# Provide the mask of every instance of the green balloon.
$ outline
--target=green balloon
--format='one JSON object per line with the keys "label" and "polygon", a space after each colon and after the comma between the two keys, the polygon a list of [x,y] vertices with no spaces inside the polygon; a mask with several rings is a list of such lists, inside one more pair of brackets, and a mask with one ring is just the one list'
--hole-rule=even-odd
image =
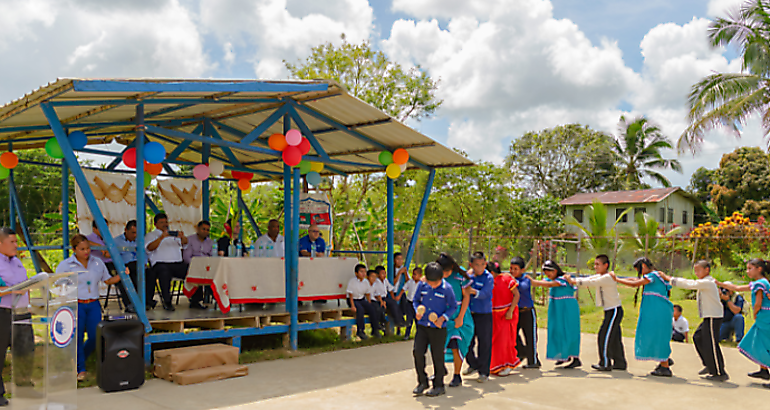
{"label": "green balloon", "polygon": [[144,187],[146,188],[151,184],[152,178],[151,174],[145,171],[144,174]]}
{"label": "green balloon", "polygon": [[10,174],[10,170],[1,166],[0,167],[0,180],[6,179]]}
{"label": "green balloon", "polygon": [[392,153],[388,151],[382,151],[379,155],[379,162],[384,166],[390,165],[393,161],[392,157]]}
{"label": "green balloon", "polygon": [[62,159],[64,156],[60,146],[58,142],[54,136],[46,142],[45,146],[45,150],[48,155],[53,158],[58,159]]}
{"label": "green balloon", "polygon": [[304,175],[311,171],[311,165],[310,161],[304,160],[302,160],[299,165],[300,171],[301,174]]}

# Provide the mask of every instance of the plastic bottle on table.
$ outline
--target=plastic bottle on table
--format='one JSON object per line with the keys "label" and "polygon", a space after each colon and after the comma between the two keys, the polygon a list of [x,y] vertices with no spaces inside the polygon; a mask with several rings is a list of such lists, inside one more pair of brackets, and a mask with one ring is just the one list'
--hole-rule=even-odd
{"label": "plastic bottle on table", "polygon": [[236,247],[234,244],[230,244],[228,248],[228,256],[231,257],[236,257]]}
{"label": "plastic bottle on table", "polygon": [[315,258],[316,256],[316,245],[314,241],[312,244],[311,242],[311,258]]}
{"label": "plastic bottle on table", "polygon": [[255,249],[253,245],[253,244],[249,246],[249,256],[252,257],[256,257]]}
{"label": "plastic bottle on table", "polygon": [[241,243],[238,243],[236,246],[236,252],[234,256],[237,257],[241,257],[242,255],[242,247]]}
{"label": "plastic bottle on table", "polygon": [[212,246],[212,255],[213,257],[217,257],[218,255],[218,246],[216,242],[214,242]]}

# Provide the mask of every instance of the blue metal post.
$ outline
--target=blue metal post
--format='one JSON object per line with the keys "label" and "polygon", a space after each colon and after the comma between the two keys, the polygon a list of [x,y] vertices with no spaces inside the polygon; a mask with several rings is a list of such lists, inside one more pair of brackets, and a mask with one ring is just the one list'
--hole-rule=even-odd
{"label": "blue metal post", "polygon": [[[33,247],[33,245],[30,232],[26,223],[16,188],[13,181],[9,181],[9,195],[14,202],[19,222],[27,247]],[[42,272],[40,266],[36,253],[30,250],[30,255],[36,272]]]}
{"label": "blue metal post", "polygon": [[409,269],[417,243],[419,238],[419,234],[432,188],[436,172],[435,168],[432,168],[427,179],[423,197],[417,217],[410,243],[405,260],[405,266]]}
{"label": "blue metal post", "polygon": [[[100,210],[86,178],[79,166],[73,150],[70,144],[65,131],[55,111],[50,103],[42,103],[41,107],[58,142],[64,155],[64,159],[67,163],[93,215],[98,229],[102,232],[109,232],[109,228]],[[121,257],[115,257],[113,261],[119,274],[131,301],[135,304],[137,315],[144,325],[147,332],[152,330],[144,310],[139,304],[140,301],[129,276],[125,274],[125,266]],[[120,252],[111,235],[107,234],[102,237],[108,250],[111,255],[119,256]],[[137,168],[143,165],[140,154],[137,154]],[[143,236],[144,232],[139,232],[137,244]],[[142,259],[143,252],[139,251],[136,256]],[[137,191],[142,192],[141,187],[137,186]],[[138,143],[144,141],[142,137]],[[137,265],[139,266],[139,258]]]}
{"label": "blue metal post", "polygon": [[66,161],[62,161],[61,173],[62,181],[62,204],[61,208],[62,212],[62,242],[63,258],[65,259],[69,257],[69,252],[68,248],[69,240],[69,170]]}
{"label": "blue metal post", "polygon": [[395,275],[394,268],[394,180],[386,176],[387,182],[387,272],[389,281],[392,283]]}
{"label": "blue metal post", "polygon": [[[210,186],[209,177],[202,182],[202,220],[209,220],[210,212]],[[210,160],[211,150],[211,144],[203,144],[202,162],[208,164]],[[203,124],[204,125],[203,130],[205,135],[212,136],[211,128],[212,126],[210,120],[207,119]]]}
{"label": "blue metal post", "polygon": [[[139,295],[139,303],[133,302],[137,312],[142,311],[149,301],[146,300],[146,269],[145,236],[147,231],[146,222],[145,186],[144,185],[144,156],[143,149],[145,145],[144,114],[144,105],[139,103],[136,107],[136,124],[137,124],[135,141],[136,149],[136,172],[135,183],[137,199],[136,205],[137,236],[136,240],[137,254],[137,281],[136,288]],[[155,284],[151,284],[154,289]]]}
{"label": "blue metal post", "polygon": [[[292,204],[291,183],[292,179],[291,168],[284,164],[284,175],[283,179],[284,185],[284,223],[285,245],[285,304],[287,310],[292,311],[292,306],[290,302],[293,289],[291,278],[291,274],[293,262],[292,256],[295,252],[295,244],[292,240]],[[290,340],[291,343],[291,335]]]}
{"label": "blue metal post", "polygon": [[[13,199],[11,195],[9,195],[9,226],[15,233],[16,223],[15,207]],[[14,184],[14,169],[9,169],[9,175],[8,179],[10,184]],[[13,144],[12,141],[9,145],[9,151],[13,151]]]}
{"label": "blue metal post", "polygon": [[300,180],[300,169],[296,166],[293,170],[292,210],[292,248],[293,252],[290,256],[292,260],[290,284],[292,291],[290,305],[290,346],[292,350],[296,350],[298,336],[297,332],[298,326],[298,272],[299,254],[298,250],[299,232],[299,210],[301,185]]}
{"label": "blue metal post", "polygon": [[243,247],[243,233],[244,229],[243,220],[243,216],[244,210],[241,204],[244,203],[242,196],[242,191],[239,186],[237,191],[238,209],[239,209],[238,216],[238,222],[240,226],[239,235],[238,233],[238,238]]}

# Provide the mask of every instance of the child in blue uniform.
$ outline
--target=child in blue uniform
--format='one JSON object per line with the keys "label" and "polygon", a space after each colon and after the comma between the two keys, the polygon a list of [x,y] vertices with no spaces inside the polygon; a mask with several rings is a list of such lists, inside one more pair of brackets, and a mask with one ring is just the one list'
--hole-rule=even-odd
{"label": "child in blue uniform", "polygon": [[430,345],[434,371],[433,388],[424,393],[428,396],[433,397],[445,394],[444,381],[445,372],[444,355],[444,349],[447,334],[446,323],[454,314],[457,309],[457,303],[452,287],[443,278],[443,272],[441,266],[435,262],[430,262],[425,269],[426,282],[422,282],[418,285],[413,304],[416,312],[417,328],[414,344],[413,352],[418,382],[418,386],[412,391],[416,395],[422,395],[428,388],[428,377],[425,371],[425,356],[429,345]]}
{"label": "child in blue uniform", "polygon": [[[463,374],[468,375],[478,372],[479,376],[477,381],[481,383],[486,382],[489,378],[490,371],[493,329],[492,302],[492,295],[494,284],[494,276],[486,269],[487,265],[486,258],[482,252],[475,252],[470,259],[472,269],[467,272],[471,278],[470,295],[470,308],[474,324],[474,336],[471,341],[466,358],[469,366]],[[478,343],[478,356],[474,352],[475,344]]]}
{"label": "child in blue uniform", "polygon": [[461,371],[462,364],[469,349],[470,341],[473,336],[474,330],[473,320],[469,309],[470,297],[469,287],[471,280],[466,273],[455,261],[451,256],[445,253],[441,253],[437,261],[442,268],[445,281],[451,285],[457,301],[458,309],[450,318],[447,324],[447,339],[445,351],[445,361],[452,361],[454,365],[453,378],[448,387],[457,387],[462,384]]}

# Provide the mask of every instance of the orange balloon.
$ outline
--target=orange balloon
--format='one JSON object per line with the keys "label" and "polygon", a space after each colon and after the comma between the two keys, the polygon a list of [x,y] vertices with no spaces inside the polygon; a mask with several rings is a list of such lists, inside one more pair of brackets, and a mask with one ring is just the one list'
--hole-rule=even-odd
{"label": "orange balloon", "polygon": [[393,160],[394,163],[397,164],[401,165],[407,163],[409,159],[409,155],[407,151],[405,149],[399,148],[394,151],[392,156]]}
{"label": "orange balloon", "polygon": [[269,137],[268,142],[270,148],[277,151],[283,151],[288,145],[285,136],[282,134],[274,134]]}
{"label": "orange balloon", "polygon": [[250,190],[251,186],[250,180],[246,179],[242,179],[238,181],[238,186],[242,192],[247,192]]}
{"label": "orange balloon", "polygon": [[162,164],[151,164],[146,162],[145,165],[145,171],[149,173],[151,175],[156,176],[160,174],[162,172],[163,168]]}
{"label": "orange balloon", "polygon": [[18,163],[18,158],[16,154],[12,152],[4,152],[0,157],[0,165],[7,169],[12,169],[16,167]]}

